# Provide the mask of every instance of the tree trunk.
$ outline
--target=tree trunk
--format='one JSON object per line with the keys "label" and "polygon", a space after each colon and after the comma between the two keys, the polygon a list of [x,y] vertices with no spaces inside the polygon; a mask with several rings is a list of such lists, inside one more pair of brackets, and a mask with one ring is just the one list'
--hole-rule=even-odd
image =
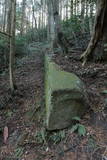
{"label": "tree trunk", "polygon": [[70,15],[72,18],[73,14],[73,0],[71,0],[70,4],[71,2],[70,7]]}
{"label": "tree trunk", "polygon": [[68,9],[69,3],[68,5],[68,0],[66,2],[66,20],[68,20]]}
{"label": "tree trunk", "polygon": [[10,84],[10,88],[12,93],[13,93],[15,88],[14,73],[14,68],[15,54],[15,27],[16,13],[16,0],[11,0],[11,27],[10,34],[11,32],[10,43],[10,51],[9,66],[9,70]]}
{"label": "tree trunk", "polygon": [[90,11],[89,24],[90,31],[90,35],[92,35],[93,29],[93,8],[94,4],[93,4],[92,0],[91,1],[89,7],[90,7]]}
{"label": "tree trunk", "polygon": [[81,18],[82,24],[81,29],[82,27],[82,33],[86,32],[85,31],[85,5],[84,0],[81,0]]}
{"label": "tree trunk", "polygon": [[9,35],[10,33],[11,28],[10,30],[11,27],[11,20],[10,22],[11,14],[11,8],[12,10],[11,6],[12,8],[11,4],[11,0],[8,0],[8,4],[7,15],[7,26],[6,31]]}
{"label": "tree trunk", "polygon": [[63,19],[62,12],[62,1],[60,0],[59,7],[59,13],[61,20]]}
{"label": "tree trunk", "polygon": [[74,14],[76,17],[77,13],[77,0],[75,0],[74,3]]}
{"label": "tree trunk", "polygon": [[55,36],[54,22],[53,10],[52,1],[53,0],[49,1],[51,0],[47,0],[48,10],[48,40],[50,43],[51,52],[53,53],[53,47]]}
{"label": "tree trunk", "polygon": [[4,13],[3,17],[4,15],[3,20],[3,32],[5,32],[6,26],[6,13],[7,5],[7,1],[5,0],[4,3]]}
{"label": "tree trunk", "polygon": [[24,24],[25,20],[24,22],[25,17],[25,13],[26,5],[26,0],[23,0],[22,5],[22,11],[21,24],[20,34],[23,35],[24,33]]}
{"label": "tree trunk", "polygon": [[90,3],[86,0],[85,0],[84,4],[85,2],[85,9],[86,7],[85,11],[86,9],[85,15],[86,13],[86,17],[88,17],[88,14],[89,4]]}
{"label": "tree trunk", "polygon": [[0,20],[1,22],[0,21],[1,25],[1,31],[3,31],[3,22],[4,10],[4,2],[5,1],[1,0],[1,6],[0,4],[1,8],[1,13]]}
{"label": "tree trunk", "polygon": [[97,6],[97,10],[95,22],[93,33],[93,34],[90,41],[88,46],[86,50],[82,55],[81,58],[83,58],[83,65],[85,64],[87,60],[91,57],[91,58],[94,57],[96,59],[100,59],[98,58],[103,59],[101,58],[106,59],[107,59],[107,54],[104,50],[104,45],[107,44],[107,23],[106,19],[107,15],[107,0],[98,0]]}

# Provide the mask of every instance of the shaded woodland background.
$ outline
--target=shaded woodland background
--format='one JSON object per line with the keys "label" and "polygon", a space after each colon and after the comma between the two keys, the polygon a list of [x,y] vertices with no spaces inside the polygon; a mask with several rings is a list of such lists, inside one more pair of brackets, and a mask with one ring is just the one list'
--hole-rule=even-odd
{"label": "shaded woodland background", "polygon": [[[17,9],[15,10],[13,9],[15,13],[15,42],[16,46],[15,49],[15,53],[16,57],[22,57],[25,55],[30,54],[31,51],[36,42],[41,43],[47,43],[49,39],[49,32],[48,17],[49,19],[48,12],[49,5],[50,3],[46,0],[40,1],[35,0],[31,0],[27,1],[28,0],[19,1],[17,0],[15,8]],[[59,13],[61,20],[62,31],[67,38],[70,44],[70,47],[79,47],[85,49],[92,33],[92,32],[94,21],[96,10],[96,1],[89,0],[83,1],[85,0],[78,1],[80,0],[74,0],[76,1],[70,0],[62,0],[60,1],[59,2]],[[11,6],[11,1],[9,0],[1,0],[0,5],[0,30],[5,33],[10,34],[11,20],[12,13]],[[0,52],[1,56],[0,61],[0,67],[1,73],[7,66],[8,68],[9,56],[9,40],[8,35],[7,35],[0,33]],[[58,1],[57,4],[58,6]]]}

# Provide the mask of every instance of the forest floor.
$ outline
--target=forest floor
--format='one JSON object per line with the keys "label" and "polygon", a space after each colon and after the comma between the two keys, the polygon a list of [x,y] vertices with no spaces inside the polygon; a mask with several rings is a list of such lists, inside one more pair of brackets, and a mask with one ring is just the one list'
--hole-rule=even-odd
{"label": "forest floor", "polygon": [[103,160],[107,160],[107,64],[101,63],[94,63],[90,62],[82,68],[82,63],[79,61],[80,51],[65,56],[56,54],[53,58],[57,64],[59,64],[64,70],[75,73],[83,80],[86,85],[87,90],[89,97],[90,108],[83,118],[80,123],[85,126],[87,132],[85,136],[79,136],[78,133],[72,133],[71,128],[58,132],[54,132],[50,133],[45,130],[44,119],[45,112],[44,99],[44,65],[42,56],[40,55],[27,56],[23,58],[18,62],[16,70],[16,83],[18,89],[13,96],[10,96],[8,75],[7,72],[0,75],[0,160]]}

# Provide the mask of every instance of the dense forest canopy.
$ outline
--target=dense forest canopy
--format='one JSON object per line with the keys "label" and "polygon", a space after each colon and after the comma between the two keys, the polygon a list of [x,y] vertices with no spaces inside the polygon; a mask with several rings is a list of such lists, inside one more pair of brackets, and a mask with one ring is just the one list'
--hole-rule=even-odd
{"label": "dense forest canopy", "polygon": [[[24,56],[22,55],[25,54],[29,52],[27,46],[27,51],[26,49],[26,45],[32,42],[35,42],[46,41],[50,39],[54,39],[56,38],[51,36],[56,32],[54,29],[57,28],[53,25],[59,25],[60,31],[64,33],[65,36],[69,39],[73,40],[75,46],[81,45],[81,46],[86,48],[87,44],[83,39],[83,43],[77,39],[81,32],[81,36],[87,34],[92,35],[92,33],[94,21],[96,10],[96,1],[94,0],[60,0],[56,1],[48,0],[15,0],[16,6],[15,5],[12,11],[12,1],[10,0],[1,0],[0,3],[0,34],[1,38],[0,40],[1,56],[3,53],[2,62],[5,66],[8,62],[8,56],[7,52],[9,48],[9,45],[7,45],[7,40],[6,40],[9,35],[11,24],[12,14],[16,13],[15,14],[15,18],[14,21],[15,23],[14,28],[15,26],[16,44],[16,52],[15,50],[16,55]],[[55,12],[58,12],[59,15],[53,16],[55,15],[54,11],[51,10],[56,9]],[[52,2],[52,7],[51,5]],[[59,17],[58,19],[56,18]],[[55,22],[54,20],[55,17]]]}
{"label": "dense forest canopy", "polygon": [[[16,20],[17,24],[16,27],[16,31],[19,33],[22,28],[20,27],[24,27],[24,31],[25,33],[28,29],[38,27],[36,28],[41,28],[45,27],[48,23],[48,6],[47,0],[17,0],[16,3]],[[96,7],[96,2],[92,0],[88,0],[84,1],[80,0],[73,0],[75,1],[69,0],[60,0],[58,5],[59,5],[59,13],[62,21],[63,20],[68,19],[72,16],[78,16],[82,21],[81,16],[88,16],[90,17],[95,15]],[[0,7],[0,26],[1,30],[5,30],[6,32],[6,24],[8,16],[9,4],[9,0],[8,1],[4,0],[1,0]],[[24,23],[24,26],[21,24]],[[23,22],[22,21],[23,18]]]}

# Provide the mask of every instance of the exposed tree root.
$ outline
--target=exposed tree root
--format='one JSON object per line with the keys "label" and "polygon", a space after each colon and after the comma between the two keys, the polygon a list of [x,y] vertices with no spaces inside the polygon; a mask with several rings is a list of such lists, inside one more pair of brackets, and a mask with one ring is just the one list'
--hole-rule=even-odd
{"label": "exposed tree root", "polygon": [[106,0],[98,0],[98,6],[95,22],[95,24],[92,37],[86,50],[81,56],[81,59],[83,59],[83,63],[82,65],[84,66],[88,59],[90,55],[93,55],[94,50],[97,45],[98,41],[103,38],[104,34],[103,30],[104,26],[104,22],[106,19],[105,20],[106,16],[105,15],[107,7],[107,3]]}

